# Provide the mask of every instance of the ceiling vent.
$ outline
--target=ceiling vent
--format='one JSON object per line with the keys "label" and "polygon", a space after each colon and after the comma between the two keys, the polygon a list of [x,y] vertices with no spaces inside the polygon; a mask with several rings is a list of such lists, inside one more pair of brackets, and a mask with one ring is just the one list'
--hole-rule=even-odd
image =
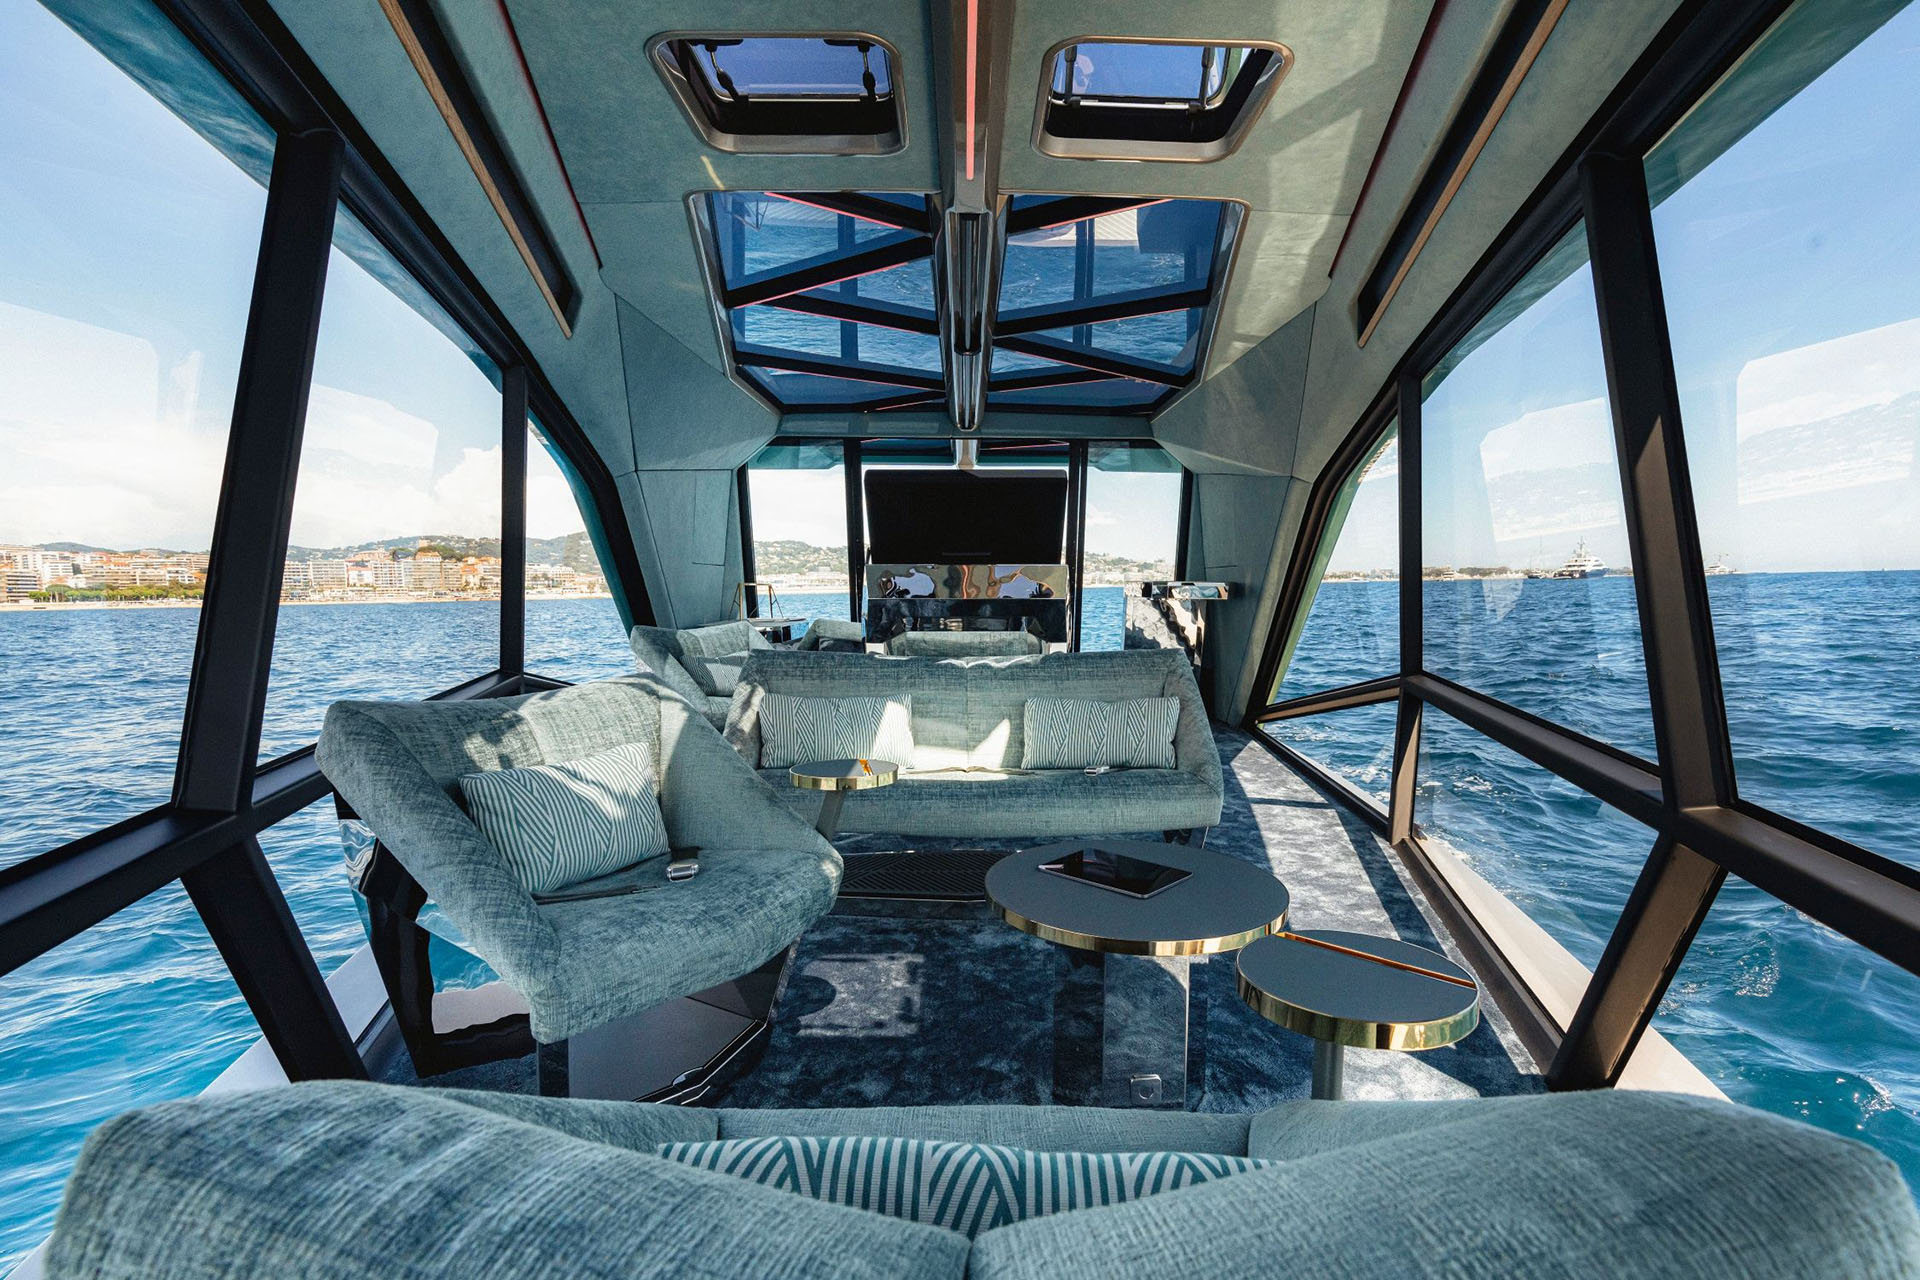
{"label": "ceiling vent", "polygon": [[649,42],[650,57],[691,124],[711,147],[736,154],[875,155],[898,151],[906,145],[897,53],[885,42],[868,34],[710,34],[666,33]]}
{"label": "ceiling vent", "polygon": [[1205,162],[1228,156],[1240,145],[1295,59],[1286,46],[1269,42],[1229,43],[1199,40],[1156,40],[1089,36],[1057,44],[1043,60],[1033,145],[1044,154],[1073,159]]}

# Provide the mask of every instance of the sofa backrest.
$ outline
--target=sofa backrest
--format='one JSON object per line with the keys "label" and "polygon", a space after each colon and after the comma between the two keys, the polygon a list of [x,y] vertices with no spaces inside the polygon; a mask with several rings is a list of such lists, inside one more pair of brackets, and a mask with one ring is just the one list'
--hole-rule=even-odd
{"label": "sofa backrest", "polygon": [[734,620],[688,629],[677,629],[635,625],[629,633],[629,645],[645,671],[658,677],[698,708],[708,696],[726,696],[732,691],[736,656],[771,647],[765,637],[746,620]]}
{"label": "sofa backrest", "polygon": [[744,667],[726,728],[727,739],[753,764],[759,761],[758,705],[767,692],[808,698],[912,694],[915,759],[907,764],[916,770],[1020,767],[1024,750],[1024,707],[1033,696],[1113,701],[1170,695],[1182,699],[1175,741],[1176,767],[1218,779],[1220,765],[1197,685],[1185,655],[1173,650],[1139,650],[994,658],[944,659],[774,650],[754,653]]}
{"label": "sofa backrest", "polygon": [[962,657],[1037,655],[1044,651],[1044,642],[1026,630],[992,631],[903,631],[886,642],[886,652],[891,655],[945,658]]}

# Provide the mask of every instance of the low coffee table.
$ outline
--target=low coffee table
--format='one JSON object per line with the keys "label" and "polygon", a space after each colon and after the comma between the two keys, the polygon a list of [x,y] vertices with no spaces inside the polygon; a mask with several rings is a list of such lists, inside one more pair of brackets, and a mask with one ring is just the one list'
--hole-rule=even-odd
{"label": "low coffee table", "polygon": [[1468,1036],[1479,1023],[1479,992],[1471,973],[1437,952],[1393,939],[1342,931],[1315,930],[1280,934],[1249,945],[1237,958],[1237,982],[1241,997],[1267,1020],[1315,1039],[1312,1098],[1342,1098],[1345,1046],[1410,1051],[1442,1047]]}
{"label": "low coffee table", "polygon": [[[1102,969],[1099,1099],[1105,1106],[1186,1106],[1190,1085],[1197,1094],[1199,1072],[1190,1052],[1203,1038],[1190,1024],[1191,965],[1214,954],[1235,950],[1284,926],[1291,902],[1287,888],[1266,870],[1228,856],[1180,845],[1109,839],[1062,841],[1004,857],[986,876],[986,895],[995,909],[1012,927],[1067,947],[1080,968],[1092,963]],[[1098,848],[1186,869],[1188,878],[1144,900],[1039,870],[1041,864],[1085,848]],[[1055,999],[1056,1029],[1065,1025],[1072,965]],[[1057,1034],[1055,1101],[1079,1101],[1063,1094],[1060,1046]]]}
{"label": "low coffee table", "polygon": [[818,832],[830,841],[835,835],[847,792],[890,785],[897,780],[899,766],[891,761],[875,759],[839,759],[793,765],[789,771],[790,781],[798,788],[826,791],[816,825]]}

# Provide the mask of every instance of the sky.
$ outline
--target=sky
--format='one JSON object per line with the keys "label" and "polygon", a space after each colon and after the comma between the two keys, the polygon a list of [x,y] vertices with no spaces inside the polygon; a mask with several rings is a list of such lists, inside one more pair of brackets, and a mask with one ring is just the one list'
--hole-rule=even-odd
{"label": "sky", "polygon": [[[1920,567],[1920,486],[1913,459],[1920,428],[1920,222],[1920,6],[1903,12],[1668,198],[1654,213],[1704,552],[1748,571]],[[30,0],[0,0],[0,542],[76,541],[204,549],[211,527],[264,197],[258,186]],[[1582,542],[1613,565],[1627,564],[1590,280],[1584,267],[1468,357],[1434,392],[1427,409],[1425,561],[1434,564],[1559,564]],[[328,546],[417,533],[498,534],[497,396],[473,361],[348,259],[334,255],[292,537],[297,545]],[[1125,476],[1089,495],[1089,549],[1141,557],[1161,553],[1173,520],[1169,487]],[[761,535],[843,543],[837,480],[793,472],[791,496],[756,501]],[[1331,567],[1386,568],[1393,560],[1391,481],[1363,484]],[[539,479],[529,531],[545,537],[581,527],[563,481]]]}

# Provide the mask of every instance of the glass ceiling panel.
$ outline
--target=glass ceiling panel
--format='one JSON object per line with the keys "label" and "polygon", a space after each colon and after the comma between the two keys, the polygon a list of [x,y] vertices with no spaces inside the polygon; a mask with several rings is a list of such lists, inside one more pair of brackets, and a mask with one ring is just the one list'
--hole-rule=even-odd
{"label": "glass ceiling panel", "polygon": [[857,297],[911,307],[931,318],[934,314],[933,276],[930,260],[919,260],[859,277],[852,282]]}
{"label": "glass ceiling panel", "polygon": [[1122,411],[1148,408],[1172,390],[1161,385],[1122,379],[1109,379],[1103,381],[1015,392],[993,392],[988,397],[988,408],[1030,408],[1069,407],[1102,408]]}
{"label": "glass ceiling panel", "polygon": [[1088,463],[1094,469],[1107,472],[1129,472],[1178,473],[1182,466],[1176,458],[1158,445],[1130,442],[1093,442],[1089,444]]}
{"label": "glass ceiling panel", "polygon": [[[709,192],[708,201],[722,269],[729,288],[771,273],[788,270],[850,252],[913,239],[916,233],[771,193],[744,191]],[[886,202],[925,210],[925,196],[889,197]]]}
{"label": "glass ceiling panel", "polygon": [[688,46],[694,54],[694,62],[709,91],[719,97],[768,96],[785,98],[850,97],[890,94],[892,88],[890,59],[885,49],[869,42],[811,37],[756,36],[735,38],[708,38],[673,42]]}
{"label": "glass ceiling panel", "polygon": [[1194,353],[1193,336],[1198,333],[1202,312],[1195,309],[1102,322],[1077,329],[1066,328],[1043,331],[1032,336],[1056,341],[1079,348],[1106,352],[1131,359],[1148,361],[1186,371],[1192,368]]}
{"label": "glass ceiling panel", "polygon": [[991,373],[996,376],[1046,371],[1060,371],[1072,367],[1062,363],[997,347],[992,354]]}
{"label": "glass ceiling panel", "polygon": [[944,404],[944,393],[936,390],[921,391],[913,388],[779,370],[749,367],[741,371],[774,399],[783,405],[813,407],[847,404],[858,405],[873,402],[925,396],[929,405],[936,407]]}
{"label": "glass ceiling panel", "polygon": [[851,359],[938,374],[942,367],[938,337],[783,310],[772,306],[755,306],[736,309],[731,315],[736,343],[838,361]]}

